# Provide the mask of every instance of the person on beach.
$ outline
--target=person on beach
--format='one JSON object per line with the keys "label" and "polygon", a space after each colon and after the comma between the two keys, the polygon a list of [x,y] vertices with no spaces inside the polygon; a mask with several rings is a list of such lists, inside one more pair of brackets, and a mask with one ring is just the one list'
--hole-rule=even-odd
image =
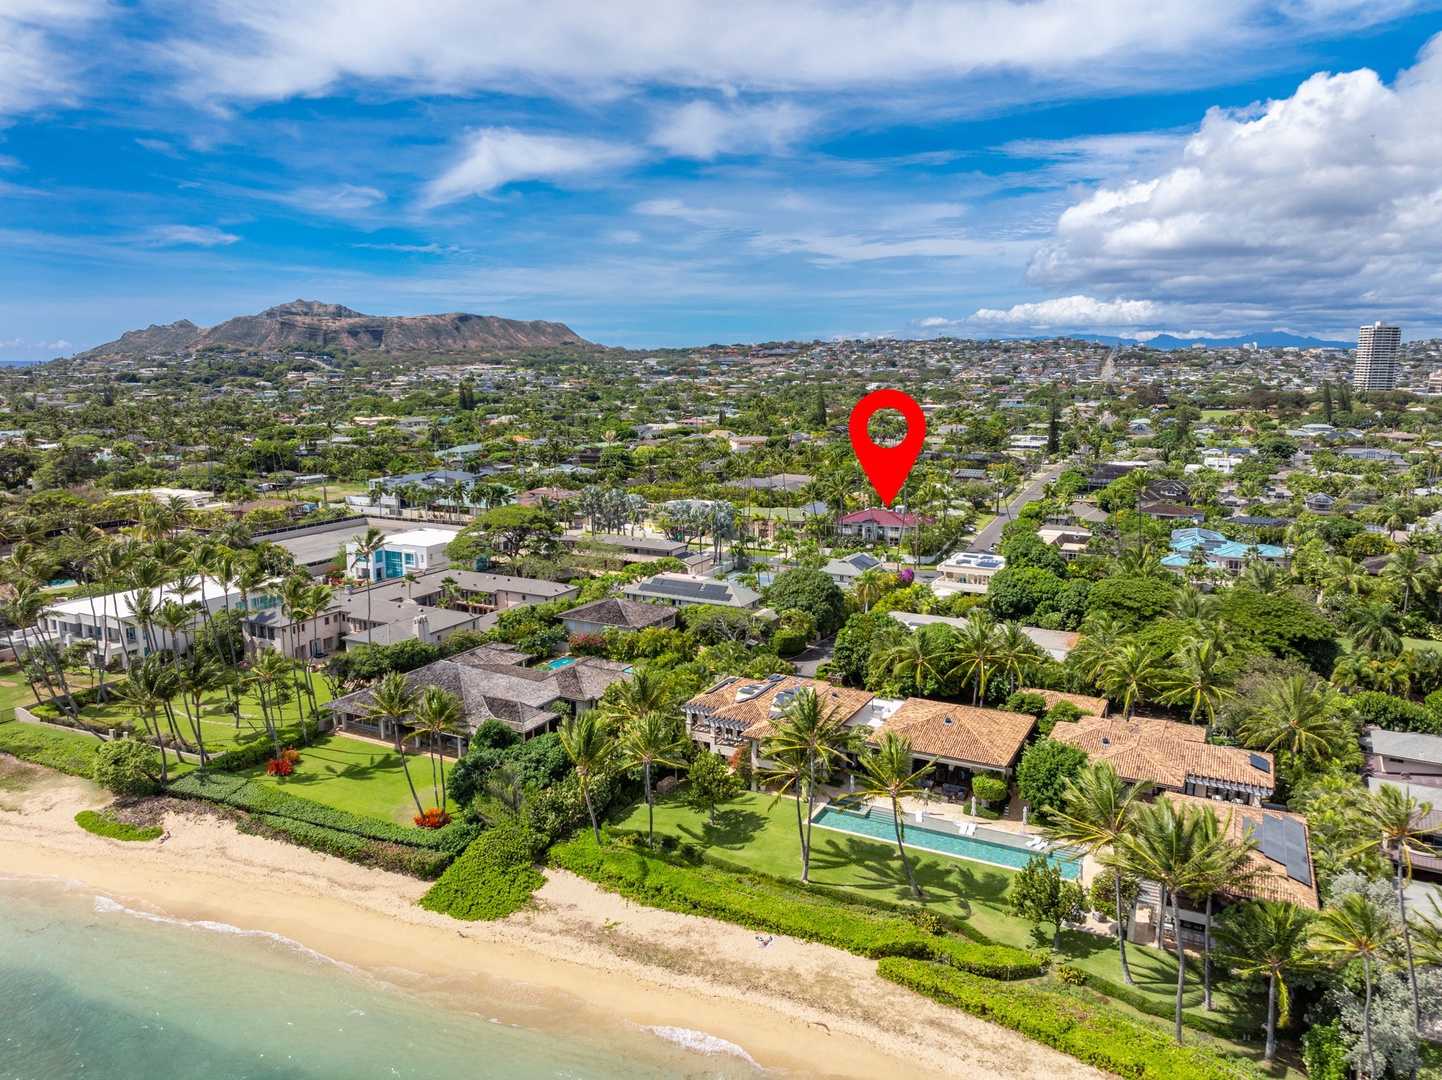
{"label": "person on beach", "polygon": [[167,829],[162,835],[159,839],[159,844],[162,844],[167,840],[171,838],[171,834]]}
{"label": "person on beach", "polygon": [[770,935],[762,936],[757,934],[756,938],[760,948],[768,948],[774,940],[774,936]]}

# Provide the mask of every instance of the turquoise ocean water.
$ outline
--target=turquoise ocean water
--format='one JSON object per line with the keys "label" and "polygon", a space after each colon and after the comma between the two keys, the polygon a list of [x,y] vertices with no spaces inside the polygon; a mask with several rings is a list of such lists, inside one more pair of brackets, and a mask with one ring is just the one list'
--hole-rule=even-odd
{"label": "turquoise ocean water", "polygon": [[764,1073],[740,1049],[694,1030],[643,1028],[589,1012],[583,1005],[528,985],[492,979],[437,980],[405,972],[366,973],[330,960],[283,939],[214,924],[182,922],[126,907],[67,883],[0,878],[0,1077],[4,1080],[239,1080],[253,1078],[364,1080],[375,1078],[618,1080],[761,1077]]}

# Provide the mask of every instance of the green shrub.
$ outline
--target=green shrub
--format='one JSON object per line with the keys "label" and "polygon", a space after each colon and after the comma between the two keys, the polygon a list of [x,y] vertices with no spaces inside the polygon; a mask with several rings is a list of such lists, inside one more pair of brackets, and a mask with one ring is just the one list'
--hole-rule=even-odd
{"label": "green shrub", "polygon": [[1339,1022],[1335,1020],[1328,1024],[1311,1026],[1302,1036],[1303,1060],[1309,1080],[1347,1080],[1351,1073],[1347,1058],[1347,1045],[1341,1034]]}
{"label": "green shrub", "polygon": [[435,879],[449,864],[453,857],[450,853],[380,841],[290,818],[267,814],[254,814],[243,818],[237,824],[238,832],[282,840],[362,865],[410,875],[425,880]]}
{"label": "green shrub", "polygon": [[519,910],[529,902],[533,892],[544,883],[544,878],[534,867],[534,836],[518,824],[504,824],[496,827],[478,837],[446,870],[419,902],[423,908],[466,920],[490,920],[503,918]]}
{"label": "green shrub", "polygon": [[882,958],[877,971],[884,978],[950,1006],[1011,1029],[1107,1072],[1136,1080],[1236,1080],[1238,1069],[1229,1060],[1200,1048],[1176,1045],[1164,1031],[1134,1021],[1116,1010],[1033,985],[999,983],[956,970],[899,957]]}
{"label": "green shrub", "polygon": [[977,775],[972,781],[972,792],[980,802],[995,803],[1007,799],[1009,792],[1009,786],[1006,781],[998,777],[986,775]]}
{"label": "green shrub", "polygon": [[1003,706],[1004,710],[1033,716],[1039,719],[1047,712],[1046,700],[1041,694],[1027,691],[1018,691],[1011,694],[1006,700]]}
{"label": "green shrub", "polygon": [[427,830],[383,822],[337,809],[231,774],[199,769],[172,782],[167,789],[170,794],[220,803],[248,812],[310,824],[338,832],[398,845],[435,850],[454,858],[477,834],[477,827],[457,822],[437,830]]}
{"label": "green shrub", "polygon": [[93,780],[113,793],[125,796],[140,796],[152,794],[157,788],[160,769],[160,754],[157,748],[141,740],[119,739],[103,743],[96,752],[92,773]]}
{"label": "green shrub", "polygon": [[164,830],[159,826],[140,826],[117,821],[110,817],[95,811],[85,810],[75,816],[76,823],[88,832],[101,836],[123,841],[149,841],[160,837]]}
{"label": "green shrub", "polygon": [[90,736],[79,736],[51,730],[38,725],[13,720],[0,724],[0,750],[23,760],[72,775],[88,778],[92,777],[96,752],[103,744],[100,739]]}
{"label": "green shrub", "polygon": [[865,957],[904,956],[941,961],[951,966],[996,978],[1022,978],[1041,974],[1046,962],[1038,955],[1010,947],[934,936],[903,918],[875,915],[842,906],[767,895],[726,873],[681,866],[632,850],[598,848],[586,838],[551,848],[550,863],[587,879],[601,887],[654,907],[715,918],[767,933],[782,934],[832,946]]}
{"label": "green shrub", "polygon": [[1088,981],[1088,973],[1080,969],[1063,963],[1055,969],[1055,973],[1060,980],[1069,985],[1078,986],[1085,986]]}
{"label": "green shrub", "polygon": [[[274,742],[269,735],[263,733],[213,758],[209,769],[224,772],[236,772],[261,764],[274,757]],[[280,745],[299,745],[304,741],[299,725],[279,728]]]}
{"label": "green shrub", "polygon": [[1396,731],[1436,735],[1442,734],[1442,715],[1433,710],[1434,698],[1429,695],[1426,706],[1385,693],[1376,691],[1361,691],[1347,700],[1357,714],[1366,724]]}
{"label": "green shrub", "polygon": [[[1174,1002],[1166,998],[1156,996],[1094,974],[1088,973],[1088,986],[1145,1014],[1172,1021],[1175,1015]],[[1202,1015],[1183,1012],[1183,1025],[1220,1038],[1235,1039],[1244,1034],[1232,1023],[1216,1014]]]}

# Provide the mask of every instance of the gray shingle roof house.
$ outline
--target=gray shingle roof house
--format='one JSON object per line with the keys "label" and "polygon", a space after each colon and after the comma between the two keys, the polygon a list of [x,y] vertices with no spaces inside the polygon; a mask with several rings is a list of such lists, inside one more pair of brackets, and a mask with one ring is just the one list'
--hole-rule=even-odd
{"label": "gray shingle roof house", "polygon": [[637,630],[655,627],[670,628],[676,626],[675,608],[653,603],[641,603],[617,597],[610,597],[572,608],[565,612],[560,618],[570,634],[601,633],[608,629]]}
{"label": "gray shingle roof house", "polygon": [[831,559],[821,570],[834,582],[844,588],[849,587],[859,575],[868,570],[885,568],[883,562],[867,552],[855,552],[844,557]]}
{"label": "gray shingle roof house", "polygon": [[[496,717],[527,738],[556,729],[562,719],[553,706],[564,702],[576,716],[594,707],[608,685],[631,677],[628,665],[592,657],[575,658],[563,666],[532,668],[521,666],[532,658],[509,645],[487,644],[410,672],[409,684],[416,691],[434,685],[460,698],[464,707],[464,731],[457,739],[459,753],[464,753],[466,737],[484,720]],[[374,702],[369,688],[336,699],[327,706],[338,729],[389,740],[394,738],[394,727],[389,721],[370,719],[367,708]]]}

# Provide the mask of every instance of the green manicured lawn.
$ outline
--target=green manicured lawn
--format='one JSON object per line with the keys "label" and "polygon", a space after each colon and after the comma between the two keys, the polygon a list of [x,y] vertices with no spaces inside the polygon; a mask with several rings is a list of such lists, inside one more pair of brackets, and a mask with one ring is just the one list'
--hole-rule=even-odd
{"label": "green manicured lawn", "polygon": [[1442,651],[1442,641],[1404,637],[1403,639],[1403,648],[1419,651]]}
{"label": "green manicured lawn", "polygon": [[[689,808],[679,791],[655,804],[656,830],[702,846],[739,869],[792,879],[799,878],[801,863],[795,800],[747,792],[717,812],[717,826],[708,826],[705,815]],[[1005,868],[908,849],[926,906],[966,920],[997,942],[1024,947],[1051,947],[1051,926],[1038,935],[1031,924],[1008,913],[1006,895],[1016,873]],[[894,844],[813,827],[810,878],[813,883],[890,901],[910,901],[910,894]],[[1122,982],[1116,940],[1080,931],[1062,933],[1061,956],[1069,963],[1113,982]],[[1128,944],[1128,959],[1137,987],[1170,1004],[1175,998],[1176,970],[1175,956],[1152,948]],[[1186,1011],[1203,1016],[1199,963],[1194,967],[1189,956]],[[645,804],[637,804],[613,822],[618,829],[645,831],[647,815]],[[1231,994],[1214,990],[1215,1016],[1228,1017],[1242,1005]]]}
{"label": "green manicured lawn", "polygon": [[[326,735],[317,739],[310,748],[298,744],[301,760],[289,778],[268,777],[263,764],[241,773],[248,779],[261,783],[277,784],[294,795],[305,797],[335,808],[393,823],[412,824],[416,811],[398,755],[386,746],[342,735]],[[434,806],[430,755],[407,752],[407,763],[423,806]],[[453,814],[457,809],[453,803],[448,808]]]}

